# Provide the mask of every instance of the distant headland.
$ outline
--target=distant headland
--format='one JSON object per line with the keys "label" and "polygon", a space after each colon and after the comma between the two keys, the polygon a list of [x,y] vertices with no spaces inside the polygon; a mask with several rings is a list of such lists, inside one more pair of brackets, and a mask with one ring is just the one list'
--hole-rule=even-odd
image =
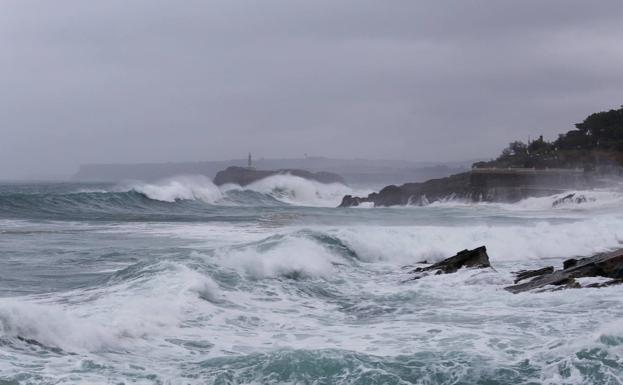
{"label": "distant headland", "polygon": [[258,170],[252,167],[243,167],[231,166],[217,173],[214,179],[214,183],[219,186],[226,184],[236,184],[242,186],[246,186],[252,183],[271,176],[280,175],[291,175],[322,183],[340,183],[345,184],[345,180],[340,175],[329,172],[312,172],[304,170],[296,169],[264,170]]}
{"label": "distant headland", "polygon": [[365,197],[344,196],[340,207],[358,206],[363,203],[370,203],[377,206],[420,204],[455,198],[472,201],[513,202],[526,198],[550,195],[572,189],[583,189],[601,186],[607,183],[603,178],[623,175],[623,106],[622,108],[590,114],[582,123],[575,124],[575,129],[559,136],[555,141],[547,142],[542,137],[528,143],[517,141],[511,142],[496,159],[474,163],[471,171],[418,183],[407,183],[399,186],[390,185]]}
{"label": "distant headland", "polygon": [[[349,185],[380,186],[407,181],[423,181],[433,178],[438,178],[462,172],[467,171],[474,160],[451,162],[425,162],[401,160],[347,159],[308,156],[303,158],[278,158],[270,159],[266,158],[254,159],[253,166],[258,170],[305,170],[313,173],[328,172],[340,175]],[[180,162],[132,164],[87,164],[82,166],[72,179],[78,181],[119,182],[126,180],[138,180],[150,182],[181,175],[203,175],[211,179],[215,178],[218,172],[232,166],[243,167],[248,166],[248,159],[240,158],[223,161]]]}

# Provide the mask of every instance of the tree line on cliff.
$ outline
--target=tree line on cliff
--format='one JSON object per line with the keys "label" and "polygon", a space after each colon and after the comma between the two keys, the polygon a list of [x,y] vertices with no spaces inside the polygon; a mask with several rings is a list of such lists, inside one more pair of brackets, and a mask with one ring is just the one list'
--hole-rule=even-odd
{"label": "tree line on cliff", "polygon": [[580,168],[590,170],[597,169],[617,168],[623,166],[623,106],[619,108],[590,114],[582,123],[575,124],[575,129],[559,135],[557,139],[551,142],[544,140],[542,136],[536,140],[526,143],[519,141],[511,142],[498,158],[488,161],[475,163],[472,167],[483,168]]}

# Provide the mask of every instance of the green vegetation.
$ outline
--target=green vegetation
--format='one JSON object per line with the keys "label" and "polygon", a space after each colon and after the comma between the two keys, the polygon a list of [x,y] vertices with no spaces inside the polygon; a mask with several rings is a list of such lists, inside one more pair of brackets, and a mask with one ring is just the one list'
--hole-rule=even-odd
{"label": "green vegetation", "polygon": [[589,170],[617,168],[623,166],[623,105],[621,108],[604,112],[593,113],[582,122],[575,125],[576,129],[560,135],[554,142],[545,141],[542,136],[538,139],[527,144],[520,141],[513,141],[496,160],[475,163],[473,167],[482,168],[486,167],[507,168],[581,168]]}

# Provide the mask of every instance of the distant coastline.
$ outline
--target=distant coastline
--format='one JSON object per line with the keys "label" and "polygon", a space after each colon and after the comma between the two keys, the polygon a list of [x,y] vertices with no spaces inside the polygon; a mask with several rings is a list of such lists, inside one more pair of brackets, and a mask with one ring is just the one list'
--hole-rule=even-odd
{"label": "distant coastline", "polygon": [[571,189],[583,189],[606,186],[609,178],[623,176],[623,106],[619,109],[599,112],[590,115],[581,123],[576,124],[575,129],[560,135],[555,141],[549,142],[540,137],[536,140],[525,143],[518,141],[511,142],[496,159],[473,163],[471,171],[452,175],[419,183],[415,182],[399,185],[389,185],[380,190],[365,197],[346,195],[339,207],[349,207],[358,206],[363,203],[371,203],[375,206],[389,206],[413,204],[420,205],[448,199],[459,199],[471,201],[504,202],[512,203],[525,198],[556,194]]}
{"label": "distant coastline", "polygon": [[[422,181],[467,171],[474,160],[458,162],[423,162],[396,160],[338,159],[319,157],[310,157],[306,158],[276,159],[259,159],[254,161],[254,166],[259,170],[297,169],[313,172],[330,172],[342,176],[347,183],[352,185],[381,186],[392,183],[402,183],[406,181]],[[81,166],[79,170],[71,179],[75,181],[117,182],[125,180],[155,181],[160,179],[183,175],[203,175],[211,179],[215,178],[218,172],[232,166],[243,167],[247,165],[247,159],[240,158],[224,161],[152,163],[134,164],[89,164]]]}

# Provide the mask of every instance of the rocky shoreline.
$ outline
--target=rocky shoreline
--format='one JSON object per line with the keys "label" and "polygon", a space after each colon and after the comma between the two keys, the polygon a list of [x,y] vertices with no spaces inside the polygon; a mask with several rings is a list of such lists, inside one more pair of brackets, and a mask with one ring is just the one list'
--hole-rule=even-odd
{"label": "rocky shoreline", "polygon": [[407,183],[400,186],[392,185],[385,187],[378,192],[372,193],[365,197],[358,197],[350,195],[344,196],[339,207],[351,207],[358,206],[363,203],[371,203],[376,207],[381,207],[403,205],[425,205],[432,202],[456,199],[477,202],[499,202],[512,203],[530,197],[546,196],[564,192],[573,189],[582,189],[591,188],[599,184],[595,173],[588,171],[573,169],[552,169],[542,170],[517,168],[513,169],[475,169],[471,171],[454,175],[444,178],[434,179],[420,183]]}
{"label": "rocky shoreline", "polygon": [[[564,261],[562,269],[557,270],[552,266],[534,270],[524,270],[515,272],[514,284],[503,288],[512,293],[553,291],[576,288],[598,288],[616,285],[623,283],[623,248],[611,252],[597,254],[593,256],[579,259],[574,258]],[[485,246],[470,250],[464,250],[449,258],[437,263],[428,266],[415,268],[408,273],[413,275],[410,280],[416,280],[431,275],[452,274],[463,268],[492,268]],[[424,261],[420,264],[428,264]]]}

